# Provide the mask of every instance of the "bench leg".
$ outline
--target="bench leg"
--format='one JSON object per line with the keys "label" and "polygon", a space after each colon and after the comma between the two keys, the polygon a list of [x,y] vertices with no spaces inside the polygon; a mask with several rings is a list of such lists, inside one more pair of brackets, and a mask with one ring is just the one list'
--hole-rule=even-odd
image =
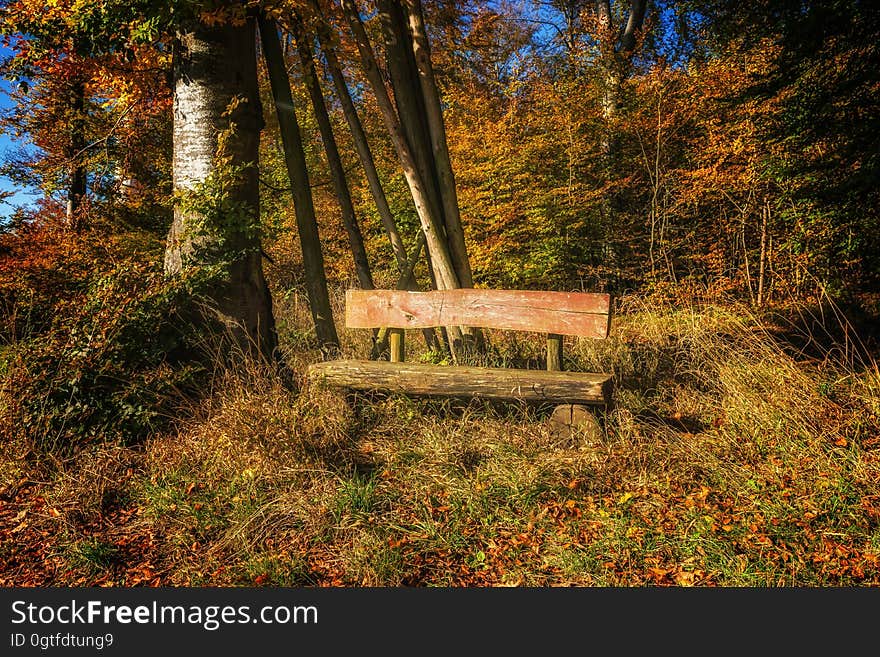
{"label": "bench leg", "polygon": [[563,336],[550,333],[547,337],[547,371],[561,371],[563,362]]}
{"label": "bench leg", "polygon": [[396,328],[389,329],[390,345],[390,362],[405,362],[405,333],[404,329]]}
{"label": "bench leg", "polygon": [[555,438],[566,441],[577,438],[585,446],[595,445],[604,440],[605,433],[600,420],[592,409],[584,405],[578,404],[565,404],[556,406],[548,420],[551,435]]}

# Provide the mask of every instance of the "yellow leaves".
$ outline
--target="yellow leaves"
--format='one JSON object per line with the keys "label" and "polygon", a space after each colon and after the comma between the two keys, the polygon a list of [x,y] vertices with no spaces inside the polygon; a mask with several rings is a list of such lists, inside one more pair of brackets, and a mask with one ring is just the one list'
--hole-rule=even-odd
{"label": "yellow leaves", "polygon": [[25,509],[20,512],[13,518],[13,522],[17,522],[18,523],[14,528],[10,530],[10,533],[14,534],[18,533],[27,528],[29,524],[25,518],[26,518],[28,511]]}
{"label": "yellow leaves", "polygon": [[711,491],[709,487],[702,486],[699,490],[688,495],[683,502],[686,508],[691,508],[701,506],[705,503],[706,499]]}
{"label": "yellow leaves", "polygon": [[273,7],[268,7],[264,9],[264,12],[267,17],[272,20],[279,20],[286,14],[283,8],[279,6],[275,6]]}
{"label": "yellow leaves", "polygon": [[246,11],[246,7],[239,5],[221,7],[211,10],[204,11],[199,14],[201,22],[210,27],[226,25],[230,25],[238,27],[245,25],[247,20]]}
{"label": "yellow leaves", "polygon": [[694,586],[695,582],[696,573],[689,571],[677,571],[674,576],[675,583],[679,586],[689,587]]}

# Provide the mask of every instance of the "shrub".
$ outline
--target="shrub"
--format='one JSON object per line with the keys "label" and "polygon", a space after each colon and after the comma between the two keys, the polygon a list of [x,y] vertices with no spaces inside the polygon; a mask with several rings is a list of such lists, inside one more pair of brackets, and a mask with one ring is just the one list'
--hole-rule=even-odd
{"label": "shrub", "polygon": [[94,279],[79,305],[71,304],[64,313],[57,314],[50,330],[10,348],[0,394],[0,432],[8,437],[26,440],[37,449],[64,452],[85,441],[101,438],[130,444],[167,422],[173,405],[193,386],[202,367],[192,360],[195,333],[187,330],[184,311],[205,282],[206,276],[165,281],[157,268],[126,262],[115,270]]}

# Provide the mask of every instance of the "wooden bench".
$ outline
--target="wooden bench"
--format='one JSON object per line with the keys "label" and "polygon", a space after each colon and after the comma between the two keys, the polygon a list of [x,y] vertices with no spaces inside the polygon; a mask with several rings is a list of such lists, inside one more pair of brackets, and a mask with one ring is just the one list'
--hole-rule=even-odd
{"label": "wooden bench", "polygon": [[[606,294],[504,290],[466,289],[424,292],[349,289],[346,294],[346,327],[368,329],[388,326],[390,335],[390,361],[364,360],[335,360],[310,365],[308,375],[311,380],[326,385],[361,391],[378,390],[416,396],[473,397],[497,400],[574,404],[609,405],[612,391],[610,374],[562,371],[563,335],[603,339],[607,337],[610,325],[610,297]],[[547,371],[408,363],[405,359],[404,329],[462,326],[547,333]]]}

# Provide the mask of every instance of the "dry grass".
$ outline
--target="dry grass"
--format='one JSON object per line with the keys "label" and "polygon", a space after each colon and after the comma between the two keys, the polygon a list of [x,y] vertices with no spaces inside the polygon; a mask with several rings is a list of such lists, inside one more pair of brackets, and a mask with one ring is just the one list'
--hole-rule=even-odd
{"label": "dry grass", "polygon": [[[617,403],[605,419],[604,440],[561,439],[548,430],[547,409],[380,396],[353,397],[311,387],[300,375],[321,353],[308,345],[308,313],[301,297],[279,301],[285,355],[297,374],[295,391],[261,368],[219,375],[214,389],[173,434],[155,436],[138,452],[109,447],[65,468],[54,484],[56,506],[97,516],[117,496],[134,512],[124,531],[152,540],[155,570],[170,584],[369,585],[576,585],[585,586],[661,584],[743,586],[880,584],[880,377],[875,363],[854,358],[852,349],[828,348],[825,358],[802,359],[780,339],[780,326],[761,322],[744,309],[706,305],[664,306],[635,298],[622,300],[609,340],[567,342],[569,368],[614,372]],[[488,362],[540,366],[543,346],[539,337],[492,335]],[[68,564],[84,553],[92,567],[107,555],[68,522]],[[341,332],[343,355],[365,357],[370,350],[367,332]],[[413,339],[412,358],[433,358]]]}

